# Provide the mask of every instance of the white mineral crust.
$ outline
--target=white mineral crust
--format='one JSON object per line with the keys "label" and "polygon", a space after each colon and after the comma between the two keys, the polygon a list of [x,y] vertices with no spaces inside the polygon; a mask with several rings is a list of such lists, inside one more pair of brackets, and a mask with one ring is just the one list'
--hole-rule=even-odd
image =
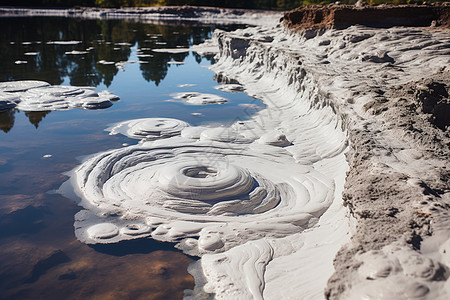
{"label": "white mineral crust", "polygon": [[[354,222],[341,202],[348,165],[345,155],[349,148],[347,126],[357,127],[372,126],[364,121],[365,113],[362,108],[370,99],[372,87],[401,84],[435,72],[450,63],[448,52],[449,34],[433,33],[397,28],[380,30],[354,26],[344,30],[330,30],[313,38],[289,33],[279,26],[265,27],[258,26],[230,33],[217,32],[215,37],[220,43],[217,63],[212,67],[215,72],[238,81],[247,93],[262,100],[268,106],[252,116],[250,120],[216,128],[176,127],[183,121],[174,122],[169,137],[161,132],[153,135],[154,119],[127,121],[113,131],[142,139],[138,144],[92,155],[73,171],[69,182],[84,209],[76,215],[75,225],[77,238],[86,243],[111,243],[123,240],[150,236],[157,240],[174,242],[185,252],[202,258],[189,268],[196,280],[196,289],[186,294],[187,298],[211,293],[218,299],[322,299],[328,278],[334,273],[333,260],[339,249],[350,240]],[[391,246],[354,258],[361,260],[362,265],[346,295],[350,299],[372,298],[377,299],[430,299],[446,294],[438,292],[449,284],[435,280],[437,274],[447,268],[434,260],[401,245],[397,248]],[[181,93],[174,97],[195,104],[217,103],[216,98],[195,93]],[[439,239],[439,254],[448,264],[449,235]],[[395,169],[401,163],[386,155],[385,164]],[[400,71],[390,66],[394,61],[408,72]],[[147,131],[152,136],[165,137],[147,139]],[[390,294],[382,294],[385,287]]]}
{"label": "white mineral crust", "polygon": [[61,86],[51,86],[49,83],[41,81],[12,81],[8,82],[0,82],[0,110],[3,110],[15,107],[24,111],[64,110],[75,108],[92,109],[98,109],[112,106],[114,101],[118,101],[119,97],[114,95],[107,91],[103,91],[98,93],[91,88],[83,87]]}

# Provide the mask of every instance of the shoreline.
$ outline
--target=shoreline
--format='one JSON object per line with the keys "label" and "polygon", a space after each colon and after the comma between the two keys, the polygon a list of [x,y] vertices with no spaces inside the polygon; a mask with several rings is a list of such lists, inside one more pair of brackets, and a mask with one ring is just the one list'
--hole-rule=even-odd
{"label": "shoreline", "polygon": [[123,20],[138,21],[142,22],[151,21],[169,22],[184,21],[196,22],[208,24],[243,24],[254,25],[274,23],[282,16],[282,12],[258,10],[235,9],[225,8],[182,6],[140,7],[130,8],[93,8],[89,7],[73,8],[25,8],[6,7],[0,7],[0,17],[41,17],[45,16],[79,18],[84,19]]}
{"label": "shoreline", "polygon": [[[294,31],[277,24],[276,14],[262,18],[225,12],[216,17],[207,14],[180,18],[160,11],[151,17],[123,11],[106,14],[89,12],[85,18],[128,18],[139,21],[152,20],[190,20],[215,23],[219,19],[263,26],[231,32],[217,32],[214,38],[219,51],[219,62],[211,68],[219,75],[240,82],[250,94],[263,99],[270,108],[259,114],[259,118],[272,111],[270,106],[293,109],[280,111],[289,115],[285,120],[295,120],[295,113],[313,117],[311,121],[321,127],[322,140],[315,146],[316,154],[327,157],[327,164],[311,163],[320,172],[334,174],[336,188],[331,209],[318,217],[318,222],[307,226],[304,232],[283,238],[252,240],[224,252],[204,253],[202,260],[190,269],[196,279],[196,291],[186,297],[204,294],[202,288],[220,298],[242,295],[257,298],[295,297],[301,291],[307,297],[324,296],[328,299],[359,299],[364,296],[383,299],[417,297],[424,299],[445,299],[450,293],[450,235],[448,216],[450,207],[449,172],[450,141],[448,121],[450,62],[448,50],[450,43],[449,30],[444,27],[394,27],[387,29],[377,29],[356,25],[341,29],[309,27]],[[302,134],[311,128],[301,131],[295,122],[283,122],[281,117],[269,125],[290,133],[301,144]],[[239,263],[238,249],[249,255],[255,266],[246,267]],[[339,141],[334,153],[328,153],[322,146],[329,139]],[[258,261],[252,254],[255,248],[261,249],[263,261]],[[293,149],[293,156],[299,161],[298,151]],[[206,272],[205,277],[198,275],[200,269]],[[336,137],[345,134],[345,142]],[[77,13],[70,13],[72,17],[79,17]],[[349,165],[342,167],[343,160]]]}
{"label": "shoreline", "polygon": [[[449,233],[447,215],[449,210],[450,196],[448,183],[450,150],[449,119],[450,60],[448,51],[443,50],[449,46],[448,14],[449,8],[447,4],[447,18],[439,23],[429,19],[429,27],[392,27],[390,23],[380,24],[390,29],[375,29],[358,25],[335,24],[333,18],[323,23],[321,19],[314,25],[309,22],[294,24],[291,13],[295,15],[299,10],[285,14],[284,23],[304,43],[309,43],[312,47],[309,51],[318,51],[329,67],[319,75],[322,89],[337,101],[343,109],[349,134],[350,150],[347,156],[350,166],[343,195],[344,203],[356,220],[356,229],[350,242],[339,251],[334,262],[336,272],[329,280],[325,295],[327,299],[359,299],[363,297],[382,299],[419,297],[423,299],[445,299],[450,293],[447,277],[449,273],[448,246]],[[340,65],[342,69],[338,70],[334,78],[329,78],[333,68]],[[336,7],[331,5],[322,9],[331,11]],[[320,13],[320,7],[315,13]]]}
{"label": "shoreline", "polygon": [[[387,30],[355,25],[342,29],[292,31],[282,28],[250,29],[216,35],[220,51],[219,60],[211,69],[241,83],[257,97],[267,100],[267,88],[273,93],[293,88],[301,94],[305,93],[304,83],[310,80],[318,89],[317,93],[328,98],[322,107],[330,105],[342,121],[343,130],[348,134],[349,150],[346,155],[349,166],[343,192],[343,203],[351,215],[346,234],[341,236],[340,242],[345,242],[351,232],[351,241],[342,246],[335,257],[326,256],[318,250],[324,241],[316,241],[316,252],[308,254],[310,259],[320,252],[322,263],[333,260],[335,269],[327,284],[309,289],[314,272],[319,267],[312,264],[299,266],[288,258],[279,267],[267,264],[266,275],[274,281],[265,281],[261,297],[269,299],[280,296],[280,283],[283,297],[294,297],[301,290],[306,297],[318,297],[323,287],[325,299],[358,299],[365,297],[382,299],[420,297],[424,299],[445,299],[450,292],[448,284],[449,271],[450,235],[447,217],[450,205],[450,194],[448,185],[450,148],[448,102],[450,70],[446,67],[450,62],[447,49],[450,42],[449,30],[445,27],[393,27]],[[230,296],[216,278],[224,278],[228,272],[215,273],[207,261],[202,266],[208,273],[207,279],[196,277],[196,282],[207,282],[206,289],[220,294],[218,298]],[[274,87],[274,83],[284,77],[284,83]],[[292,271],[288,276],[283,271],[288,269]],[[316,98],[311,106],[321,102]],[[289,286],[297,287],[288,293]],[[199,270],[191,270],[195,277]],[[313,99],[303,98],[307,103]],[[298,256],[296,262],[303,262]]]}

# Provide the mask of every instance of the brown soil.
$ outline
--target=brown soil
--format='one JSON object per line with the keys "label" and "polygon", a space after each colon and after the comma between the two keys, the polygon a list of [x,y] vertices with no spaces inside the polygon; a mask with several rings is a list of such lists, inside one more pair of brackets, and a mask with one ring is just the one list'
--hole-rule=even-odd
{"label": "brown soil", "polygon": [[341,29],[354,25],[363,25],[371,27],[386,28],[396,26],[413,26],[417,27],[432,26],[440,26],[450,28],[450,22],[449,18],[450,10],[450,3],[446,2],[439,5],[403,5],[395,6],[391,5],[369,6],[360,7],[349,5],[336,5],[334,4],[322,6],[323,5],[303,7],[293,10],[286,13],[281,20],[287,27],[294,30],[315,29],[328,29],[332,28]]}
{"label": "brown soil", "polygon": [[[413,249],[420,250],[421,242],[439,230],[440,224],[445,224],[448,219],[449,167],[448,159],[450,151],[450,133],[448,125],[448,97],[450,89],[449,72],[444,71],[427,78],[394,87],[365,105],[364,109],[383,124],[382,131],[354,131],[350,136],[352,149],[349,153],[350,169],[347,175],[347,181],[343,195],[344,203],[358,222],[356,233],[352,236],[352,243],[345,246],[338,252],[334,262],[336,272],[329,280],[325,295],[327,299],[345,299],[344,292],[349,290],[353,284],[351,278],[362,263],[354,259],[356,254],[379,249],[400,239],[404,239]],[[386,166],[383,157],[393,155],[397,150],[381,146],[382,135],[387,132],[397,136],[397,142],[421,152],[420,159],[430,166],[421,175],[421,181],[412,184],[407,173],[398,172]]]}

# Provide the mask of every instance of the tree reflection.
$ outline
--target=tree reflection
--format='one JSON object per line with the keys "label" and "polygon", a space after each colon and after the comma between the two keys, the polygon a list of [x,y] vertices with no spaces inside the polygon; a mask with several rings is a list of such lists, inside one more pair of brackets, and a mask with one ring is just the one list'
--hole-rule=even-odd
{"label": "tree reflection", "polygon": [[52,111],[38,111],[36,112],[25,112],[25,114],[28,118],[31,124],[33,124],[37,129],[39,125],[39,124],[46,116],[46,115],[50,113]]}
{"label": "tree reflection", "polygon": [[[150,54],[155,57],[143,57],[138,59],[147,62],[141,64],[140,68],[144,79],[159,85],[167,74],[168,68],[167,63],[172,60],[182,61],[187,57],[188,53],[171,54],[167,53],[153,53],[148,49],[163,48],[188,47],[194,44],[200,43],[211,36],[212,27],[195,24],[183,25],[170,25],[147,24],[124,21],[98,20],[86,20],[59,18],[0,18],[0,26],[3,30],[0,34],[0,50],[3,55],[0,58],[0,67],[3,71],[0,75],[0,81],[35,79],[43,80],[53,84],[62,84],[67,78],[71,85],[90,86],[97,86],[101,83],[109,87],[118,71],[114,64],[102,64],[98,61],[115,63],[128,61],[132,52],[130,48],[136,45],[138,49],[147,49],[144,54]],[[81,41],[72,45],[48,44],[52,41]],[[78,51],[87,51],[86,54],[77,55],[65,54],[73,50]],[[28,62],[16,65],[16,61]],[[196,56],[196,61],[201,61],[200,57]]]}
{"label": "tree reflection", "polygon": [[[14,109],[10,109],[5,111],[0,111],[0,128],[3,132],[7,133],[13,128],[15,120],[15,113],[18,112]],[[37,127],[38,129],[40,122],[52,111],[38,111],[36,112],[25,112],[25,114],[28,118],[30,123],[34,125],[36,129]]]}
{"label": "tree reflection", "polygon": [[[189,53],[167,53],[153,52],[152,49],[163,48],[189,47],[198,44],[211,37],[214,27],[195,23],[187,24],[179,23],[163,24],[141,23],[128,21],[108,20],[88,20],[65,18],[33,17],[34,18],[23,17],[19,18],[0,18],[0,54],[0,70],[0,81],[25,80],[44,80],[55,86],[67,82],[75,86],[97,86],[101,84],[109,87],[118,73],[117,63],[123,63],[129,61],[133,49],[144,55],[136,58],[140,63],[140,70],[143,78],[147,81],[159,85],[167,75],[170,61],[184,61]],[[10,130],[14,121],[14,111],[2,112],[0,129],[6,132]],[[37,128],[40,122],[48,112],[27,113],[31,123]],[[195,60],[200,63],[203,58],[194,53]],[[61,44],[56,41],[74,41],[73,43]],[[207,57],[211,62],[213,57]]]}
{"label": "tree reflection", "polygon": [[14,125],[15,119],[15,111],[11,109],[9,110],[0,112],[0,130],[1,130],[6,133],[10,131]]}

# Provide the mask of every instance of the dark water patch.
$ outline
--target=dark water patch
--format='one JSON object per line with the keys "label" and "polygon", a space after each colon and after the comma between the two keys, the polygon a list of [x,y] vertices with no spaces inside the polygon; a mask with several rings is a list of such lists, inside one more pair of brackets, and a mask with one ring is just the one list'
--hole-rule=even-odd
{"label": "dark water patch", "polygon": [[43,229],[44,225],[43,225],[42,221],[45,216],[49,214],[49,210],[45,207],[39,206],[29,205],[24,208],[15,210],[6,214],[1,214],[0,223],[0,238],[6,237],[13,235],[24,234],[34,234]]}
{"label": "dark water patch", "polygon": [[[165,25],[136,23],[131,21],[86,20],[58,18],[34,17],[30,18],[0,18],[0,26],[3,30],[0,42],[0,49],[3,55],[0,59],[0,69],[5,70],[0,75],[0,81],[20,80],[38,77],[53,84],[62,84],[68,76],[71,85],[97,86],[101,83],[109,87],[120,71],[112,64],[103,64],[98,61],[112,62],[116,63],[127,61],[132,53],[132,48],[144,49],[141,54],[150,54],[154,57],[140,57],[139,60],[144,61],[140,67],[142,75],[146,81],[151,81],[158,85],[167,75],[169,67],[166,63],[172,60],[183,61],[190,53],[182,53],[168,54],[154,53],[149,49],[163,48],[188,47],[202,42],[210,37],[214,27],[210,25],[192,24],[177,24],[169,26]],[[78,51],[84,54],[72,55],[70,51]],[[73,43],[62,44],[57,41],[73,41]],[[196,54],[196,59],[200,62],[203,58]],[[239,26],[221,26],[225,29]]]}
{"label": "dark water patch", "polygon": [[[44,216],[42,228],[33,234],[21,235],[12,235],[2,238],[0,253],[0,299],[90,299],[94,298],[107,299],[182,299],[184,289],[192,289],[194,280],[187,272],[187,267],[193,260],[174,249],[171,243],[164,244],[149,240],[133,241],[111,245],[111,249],[99,251],[76,240],[73,231],[73,216],[78,209],[73,202],[58,195],[43,194],[43,196],[34,200],[45,204],[51,214]],[[33,202],[32,197],[23,196],[7,196],[2,210],[15,208],[16,202]]]}
{"label": "dark water patch", "polygon": [[58,277],[58,280],[73,280],[77,278],[76,274],[72,271],[69,272],[64,274],[63,274]]}
{"label": "dark water patch", "polygon": [[25,279],[24,283],[33,283],[37,281],[40,277],[40,276],[44,274],[50,269],[60,264],[62,264],[70,261],[70,258],[61,250],[56,250],[47,257],[41,260],[40,260],[35,264],[31,273],[28,277],[29,278]]}
{"label": "dark water patch", "polygon": [[[110,245],[87,246],[76,240],[73,226],[74,216],[80,208],[73,201],[48,191],[58,189],[68,177],[63,174],[78,166],[80,157],[138,142],[121,135],[110,136],[104,131],[110,124],[136,118],[161,117],[177,118],[195,125],[214,123],[227,123],[248,118],[254,113],[239,104],[254,104],[255,100],[243,93],[232,94],[213,89],[218,83],[213,78],[213,72],[206,68],[213,60],[212,56],[204,57],[192,52],[174,54],[154,52],[150,49],[184,47],[200,43],[211,36],[215,26],[195,24],[176,24],[172,25],[150,24],[122,21],[106,21],[53,18],[0,18],[1,33],[0,38],[0,81],[23,80],[42,80],[53,84],[91,86],[98,91],[107,89],[122,99],[105,110],[84,110],[29,112],[14,110],[0,112],[0,275],[0,299],[182,299],[184,289],[193,289],[193,277],[187,273],[187,266],[196,260],[174,249],[173,244],[157,242],[149,238]],[[167,101],[176,92],[198,92],[216,94],[230,100],[222,105],[191,106]],[[67,54],[74,51],[84,51],[88,53],[78,55]],[[52,43],[56,41],[78,41],[70,44]],[[183,61],[185,65],[171,65],[171,61]],[[134,60],[121,66],[115,63]],[[183,84],[195,84],[191,87],[179,87]],[[15,61],[27,61],[21,65]]]}
{"label": "dark water patch", "polygon": [[1,129],[4,133],[8,133],[14,125],[15,119],[15,111],[11,109],[8,109],[10,110],[0,112],[0,131]]}
{"label": "dark water patch", "polygon": [[117,243],[107,244],[100,244],[88,245],[93,249],[98,252],[105,254],[116,256],[124,256],[132,254],[147,254],[156,251],[171,251],[178,252],[180,251],[175,249],[173,243],[167,243],[159,242],[150,238],[142,238],[140,239],[121,241]]}

